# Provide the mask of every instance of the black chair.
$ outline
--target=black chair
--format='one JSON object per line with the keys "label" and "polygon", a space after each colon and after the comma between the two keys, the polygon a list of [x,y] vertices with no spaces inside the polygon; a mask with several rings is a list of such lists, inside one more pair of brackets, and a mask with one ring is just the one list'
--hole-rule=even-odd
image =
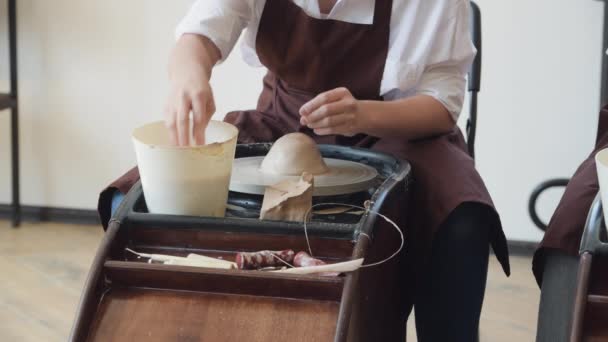
{"label": "black chair", "polygon": [[8,93],[0,93],[0,111],[7,110],[11,110],[11,148],[12,170],[12,223],[14,227],[19,226],[21,219],[19,184],[19,163],[18,110],[18,94],[17,71],[17,48],[16,39],[17,35],[16,14],[16,0],[8,0],[8,17],[9,47],[10,69],[10,89]]}
{"label": "black chair", "polygon": [[602,209],[602,204],[598,193],[589,212],[579,252],[580,257],[575,291],[573,320],[571,326],[570,342],[577,342],[589,340],[604,341],[608,339],[608,329],[605,324],[608,314],[608,277],[605,270],[608,265],[608,243],[606,243],[606,231]]}
{"label": "black chair", "polygon": [[[480,90],[481,83],[482,51],[482,33],[481,12],[479,6],[471,0],[470,7],[470,30],[473,43],[477,50],[477,54],[469,71],[468,76],[469,108],[469,116],[466,127],[467,141],[468,152],[473,159],[475,158],[475,144],[477,120],[477,97]],[[477,341],[479,341],[479,336],[477,336]]]}
{"label": "black chair", "polygon": [[470,12],[471,21],[470,24],[470,29],[473,43],[477,50],[478,51],[468,74],[468,90],[470,95],[469,104],[470,110],[466,128],[468,151],[471,157],[475,158],[475,143],[477,120],[477,96],[480,90],[481,82],[482,50],[482,42],[481,13],[478,5],[471,1]]}

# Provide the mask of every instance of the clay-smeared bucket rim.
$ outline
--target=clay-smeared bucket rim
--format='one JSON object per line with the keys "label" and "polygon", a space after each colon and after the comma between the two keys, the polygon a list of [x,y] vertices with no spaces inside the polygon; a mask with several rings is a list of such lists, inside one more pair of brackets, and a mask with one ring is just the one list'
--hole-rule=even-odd
{"label": "clay-smeared bucket rim", "polygon": [[206,137],[207,141],[205,145],[179,146],[172,144],[169,137],[169,132],[163,121],[157,121],[145,124],[136,128],[132,132],[132,140],[136,143],[152,148],[164,150],[190,150],[195,149],[200,150],[210,148],[236,140],[239,132],[236,126],[222,121],[211,120],[206,131]]}

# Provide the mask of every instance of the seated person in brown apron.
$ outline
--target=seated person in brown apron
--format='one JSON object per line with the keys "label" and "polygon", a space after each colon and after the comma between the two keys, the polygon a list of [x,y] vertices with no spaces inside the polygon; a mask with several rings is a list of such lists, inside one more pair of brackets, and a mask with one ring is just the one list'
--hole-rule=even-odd
{"label": "seated person in brown apron", "polygon": [[[468,154],[463,136],[455,124],[463,103],[467,72],[476,53],[469,33],[469,0],[198,0],[177,29],[178,42],[170,61],[171,92],[166,112],[166,122],[176,144],[188,144],[189,113],[192,117],[196,143],[204,143],[203,131],[215,110],[214,101],[209,81],[213,67],[228,56],[243,31],[242,54],[248,64],[268,68],[263,90],[255,110],[232,112],[224,119],[240,128],[239,143],[270,142],[289,132],[304,132],[320,143],[357,146],[387,153],[409,161],[413,168],[413,182],[406,231],[408,238],[408,257],[414,271],[407,274],[408,281],[416,283],[403,308],[391,340],[404,340],[405,321],[414,304],[419,341],[475,341],[478,337],[478,326],[485,289],[490,243],[508,275],[509,269],[506,242],[499,219],[488,193]],[[126,192],[139,177],[135,168],[101,194],[99,210],[105,223],[110,219],[112,198],[117,194]]]}
{"label": "seated person in brown apron", "polygon": [[600,111],[599,117],[595,148],[585,161],[579,167],[567,185],[565,192],[549,223],[545,234],[534,256],[533,263],[533,271],[539,285],[542,289],[539,316],[537,341],[557,342],[562,341],[568,341],[573,315],[579,249],[587,217],[593,201],[599,190],[595,160],[595,154],[603,149],[608,148],[608,105]]}

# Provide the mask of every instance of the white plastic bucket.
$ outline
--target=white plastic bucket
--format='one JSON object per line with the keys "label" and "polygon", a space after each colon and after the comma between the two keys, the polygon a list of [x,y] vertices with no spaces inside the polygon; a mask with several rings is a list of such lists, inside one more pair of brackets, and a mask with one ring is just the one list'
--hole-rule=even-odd
{"label": "white plastic bucket", "polygon": [[134,129],[132,138],[134,145],[144,194],[149,213],[180,215],[224,217],[225,213],[230,179],[237,141],[238,129],[233,125],[219,121],[210,121],[205,134],[207,144],[203,146],[182,147],[171,145],[169,134],[163,122],[158,121]]}
{"label": "white plastic bucket", "polygon": [[595,158],[598,178],[599,182],[600,190],[600,195],[602,203],[604,218],[608,220],[608,149],[604,149],[595,154]]}

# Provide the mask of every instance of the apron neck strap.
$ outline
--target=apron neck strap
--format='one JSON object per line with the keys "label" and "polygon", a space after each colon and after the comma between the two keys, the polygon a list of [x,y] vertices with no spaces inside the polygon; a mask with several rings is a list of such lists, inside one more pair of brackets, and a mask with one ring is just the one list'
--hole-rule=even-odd
{"label": "apron neck strap", "polygon": [[392,13],[392,8],[393,0],[375,0],[374,10],[374,14],[373,25],[377,25],[381,23],[390,25],[390,21]]}

